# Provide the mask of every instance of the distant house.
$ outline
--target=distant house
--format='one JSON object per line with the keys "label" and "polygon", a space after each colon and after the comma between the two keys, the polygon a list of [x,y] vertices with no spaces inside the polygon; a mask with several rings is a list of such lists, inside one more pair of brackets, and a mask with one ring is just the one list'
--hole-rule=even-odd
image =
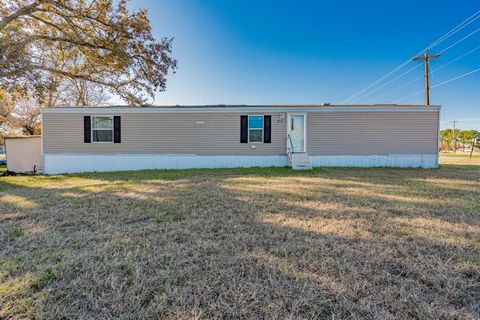
{"label": "distant house", "polygon": [[124,106],[85,108],[65,108],[43,109],[42,151],[44,172],[48,174],[99,171],[150,169],[214,168],[265,166],[291,166],[297,170],[320,166],[385,167],[411,167],[434,168],[438,167],[439,106],[398,105],[212,105],[200,106],[130,107]]}

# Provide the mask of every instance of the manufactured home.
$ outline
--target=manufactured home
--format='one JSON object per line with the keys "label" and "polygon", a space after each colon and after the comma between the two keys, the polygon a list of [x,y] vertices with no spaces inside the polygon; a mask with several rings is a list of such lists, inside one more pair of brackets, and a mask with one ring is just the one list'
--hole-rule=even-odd
{"label": "manufactured home", "polygon": [[436,168],[438,164],[440,106],[407,105],[209,105],[195,106],[130,107],[126,106],[42,109],[42,137],[41,146],[44,172],[48,174],[124,170],[154,169],[215,168],[285,166],[301,169],[322,166],[349,167],[409,167]]}

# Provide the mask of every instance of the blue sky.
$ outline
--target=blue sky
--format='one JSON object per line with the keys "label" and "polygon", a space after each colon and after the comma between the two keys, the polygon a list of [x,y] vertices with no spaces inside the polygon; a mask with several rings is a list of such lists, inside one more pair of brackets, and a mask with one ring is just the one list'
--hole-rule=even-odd
{"label": "blue sky", "polygon": [[[154,33],[157,37],[174,37],[174,55],[179,61],[177,73],[169,77],[167,90],[156,95],[154,104],[277,104],[292,103],[305,104],[326,102],[340,103],[424,48],[480,9],[478,1],[376,1],[360,1],[206,0],[133,0],[130,6],[148,9]],[[479,119],[475,121],[459,121],[460,128],[480,128],[480,72],[431,90],[431,104],[442,104],[442,120],[462,119]],[[435,73],[435,69],[480,45],[480,31],[446,52],[431,64],[432,70],[431,85],[436,84],[480,67],[480,49]],[[350,101],[362,103],[389,103],[423,89],[423,80],[416,81],[392,93],[376,97],[424,75],[421,67],[364,99]],[[480,18],[456,35],[433,49],[432,53],[440,51],[480,27]],[[400,102],[424,104],[424,95],[420,94]],[[412,63],[401,71],[406,71],[416,64]]]}

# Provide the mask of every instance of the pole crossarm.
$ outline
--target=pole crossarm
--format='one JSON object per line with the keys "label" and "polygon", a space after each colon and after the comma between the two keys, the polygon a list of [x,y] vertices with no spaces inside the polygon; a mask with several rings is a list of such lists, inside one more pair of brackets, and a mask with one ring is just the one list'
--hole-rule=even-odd
{"label": "pole crossarm", "polygon": [[415,61],[423,61],[424,65],[425,88],[426,96],[426,105],[427,109],[430,104],[430,100],[429,89],[430,89],[429,82],[429,61],[438,58],[442,54],[437,54],[429,55],[428,53],[428,49],[424,51],[424,55],[423,56],[419,56],[413,57],[414,62]]}

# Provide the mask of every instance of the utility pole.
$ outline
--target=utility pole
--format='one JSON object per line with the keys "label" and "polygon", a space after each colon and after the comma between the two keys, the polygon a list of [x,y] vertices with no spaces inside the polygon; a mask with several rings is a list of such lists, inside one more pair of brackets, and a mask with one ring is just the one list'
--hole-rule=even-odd
{"label": "utility pole", "polygon": [[459,121],[457,120],[451,120],[453,121],[449,121],[453,123],[453,129],[452,133],[453,137],[453,153],[456,153],[456,136],[455,138],[456,123]]}
{"label": "utility pole", "polygon": [[425,81],[426,103],[426,108],[427,106],[427,109],[430,104],[429,89],[429,61],[436,58],[440,57],[440,54],[428,55],[428,50],[425,50],[423,56],[413,57],[413,60],[419,61],[423,61],[424,65]]}

